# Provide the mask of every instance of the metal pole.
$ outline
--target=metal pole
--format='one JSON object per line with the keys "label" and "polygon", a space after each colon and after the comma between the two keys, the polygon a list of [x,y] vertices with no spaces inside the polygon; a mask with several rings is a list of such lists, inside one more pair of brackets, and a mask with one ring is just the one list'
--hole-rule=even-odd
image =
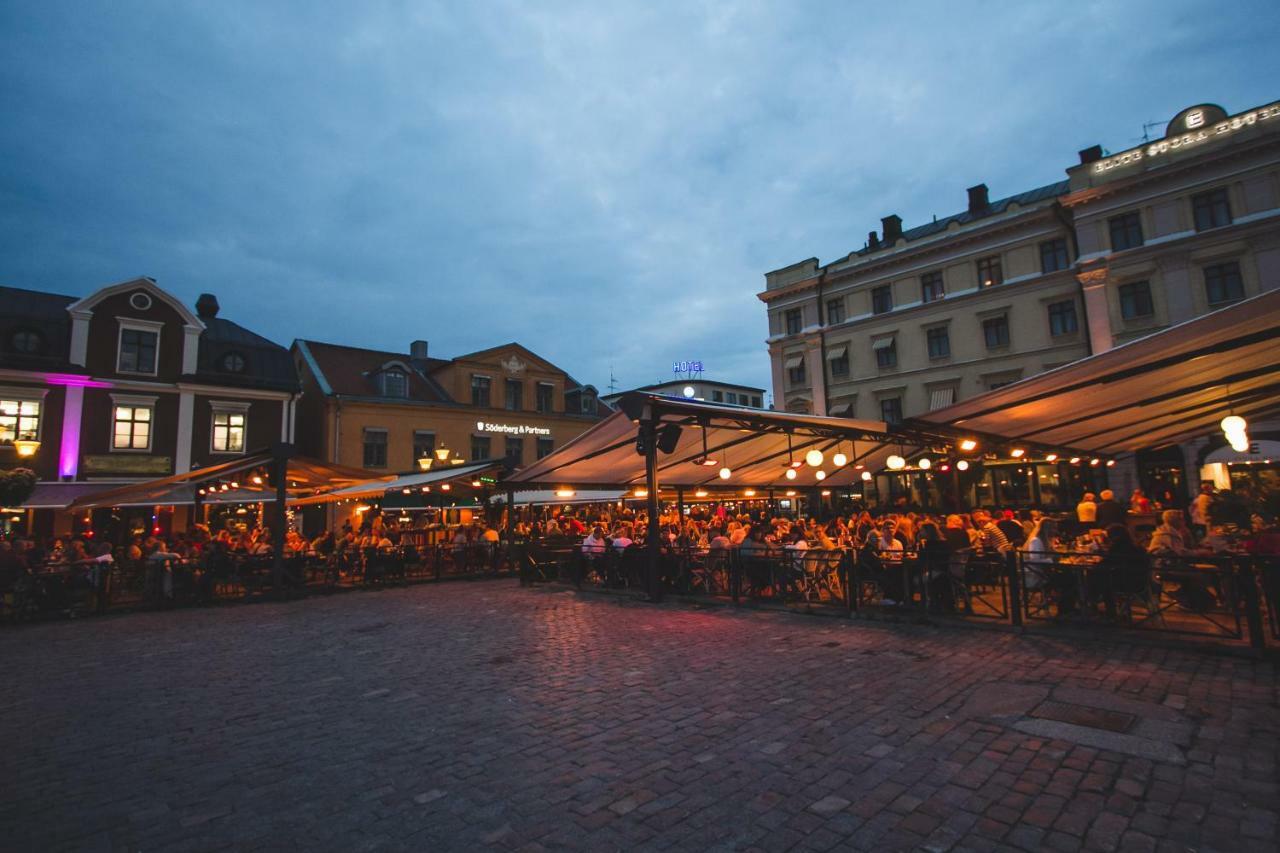
{"label": "metal pole", "polygon": [[659,578],[660,574],[660,539],[659,502],[657,472],[657,423],[651,419],[643,420],[640,428],[644,438],[645,454],[645,475],[647,494],[648,528],[646,546],[648,558],[647,575],[649,600],[655,602],[661,601],[662,595]]}
{"label": "metal pole", "polygon": [[684,488],[677,488],[676,492],[677,496],[677,505],[678,525],[680,529],[683,529],[683,524],[685,515]]}
{"label": "metal pole", "polygon": [[277,595],[283,593],[284,569],[284,558],[287,494],[288,461],[292,453],[292,446],[282,443],[273,446],[273,475],[275,483],[275,501],[272,513],[273,555],[273,585]]}

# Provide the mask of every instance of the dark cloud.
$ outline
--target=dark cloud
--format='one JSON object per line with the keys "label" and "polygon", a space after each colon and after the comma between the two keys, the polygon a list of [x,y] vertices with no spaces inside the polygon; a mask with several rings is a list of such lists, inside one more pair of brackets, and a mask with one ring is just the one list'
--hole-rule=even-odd
{"label": "dark cloud", "polygon": [[1117,150],[1137,141],[1145,121],[1164,121],[1186,104],[1211,100],[1233,111],[1275,99],[1280,59],[1271,46],[1279,16],[1273,3],[933,3],[584,3],[6,4],[0,12],[0,145],[0,282],[77,293],[143,273],[189,300],[205,290],[217,292],[228,313],[284,343],[296,336],[394,348],[425,336],[440,354],[456,354],[514,338],[601,387],[612,369],[623,387],[664,377],[671,359],[699,357],[722,379],[768,386],[764,312],[756,297],[766,271],[812,255],[828,260],[859,246],[883,214],[898,212],[909,226],[963,207],[963,187],[985,180],[997,197],[1058,179],[1078,149],[1097,142]]}

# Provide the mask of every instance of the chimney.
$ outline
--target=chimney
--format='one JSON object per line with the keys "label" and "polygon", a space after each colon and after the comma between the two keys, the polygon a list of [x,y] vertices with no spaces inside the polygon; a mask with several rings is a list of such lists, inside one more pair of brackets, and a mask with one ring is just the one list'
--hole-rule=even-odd
{"label": "chimney", "polygon": [[880,248],[878,233],[874,230],[869,232],[868,241],[868,247],[873,250]]}
{"label": "chimney", "polygon": [[206,293],[200,295],[195,304],[198,317],[203,320],[215,318],[221,308],[215,295]]}
{"label": "chimney", "polygon": [[1101,159],[1103,155],[1101,145],[1095,145],[1078,152],[1081,164],[1088,164]]}
{"label": "chimney", "polygon": [[425,360],[428,358],[428,341],[424,340],[414,340],[410,346],[410,354],[411,358]]}
{"label": "chimney", "polygon": [[980,184],[975,186],[968,188],[968,211],[971,213],[980,213],[985,211],[989,208],[988,187],[984,184]]}
{"label": "chimney", "polygon": [[902,235],[902,220],[896,213],[882,218],[882,227],[884,243],[888,246],[893,246]]}

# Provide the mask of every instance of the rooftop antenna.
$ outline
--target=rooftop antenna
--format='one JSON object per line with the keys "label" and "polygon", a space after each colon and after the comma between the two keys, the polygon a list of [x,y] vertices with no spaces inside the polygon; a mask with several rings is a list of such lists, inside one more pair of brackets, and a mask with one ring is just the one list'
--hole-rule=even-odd
{"label": "rooftop antenna", "polygon": [[1143,144],[1151,141],[1149,130],[1160,126],[1164,122],[1154,121],[1144,122],[1142,126],[1144,131],[1140,140]]}
{"label": "rooftop antenna", "polygon": [[610,395],[611,394],[615,393],[617,388],[617,383],[613,367],[611,364],[610,369],[610,375],[608,387]]}

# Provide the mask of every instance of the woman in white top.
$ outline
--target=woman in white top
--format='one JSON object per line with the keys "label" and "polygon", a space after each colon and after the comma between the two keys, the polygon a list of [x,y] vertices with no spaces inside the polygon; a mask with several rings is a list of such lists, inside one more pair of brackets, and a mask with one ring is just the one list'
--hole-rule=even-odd
{"label": "woman in white top", "polygon": [[1058,537],[1057,523],[1054,519],[1042,517],[1021,549],[1023,560],[1025,584],[1028,589],[1037,589],[1045,585],[1048,579],[1048,573],[1054,557],[1054,546]]}

